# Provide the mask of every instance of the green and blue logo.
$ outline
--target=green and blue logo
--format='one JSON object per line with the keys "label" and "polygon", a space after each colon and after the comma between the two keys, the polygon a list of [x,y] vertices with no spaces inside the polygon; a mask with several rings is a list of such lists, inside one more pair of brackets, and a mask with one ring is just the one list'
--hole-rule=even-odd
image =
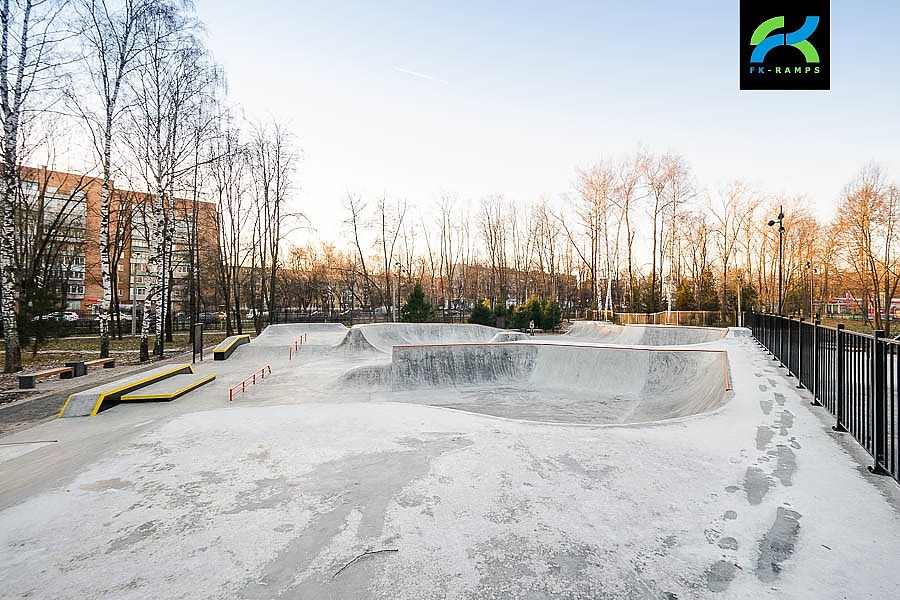
{"label": "green and blue logo", "polygon": [[751,63],[763,63],[770,50],[780,46],[791,46],[802,52],[807,63],[820,63],[820,58],[818,52],[808,38],[814,33],[821,19],[817,16],[807,16],[805,22],[798,30],[788,33],[773,34],[774,31],[785,29],[785,16],[778,16],[765,21],[757,27],[751,37],[750,44],[755,46],[750,59]]}
{"label": "green and blue logo", "polygon": [[830,90],[830,0],[793,0],[789,3],[782,0],[741,0],[740,43],[740,89],[745,90]]}

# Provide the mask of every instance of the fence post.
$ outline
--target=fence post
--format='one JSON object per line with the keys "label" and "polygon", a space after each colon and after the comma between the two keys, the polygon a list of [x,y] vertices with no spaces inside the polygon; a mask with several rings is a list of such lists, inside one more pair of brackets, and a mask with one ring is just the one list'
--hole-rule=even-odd
{"label": "fence post", "polygon": [[818,317],[816,317],[813,323],[812,364],[812,376],[811,380],[812,386],[811,390],[813,397],[811,404],[815,406],[822,406],[818,399],[818,386],[819,364],[819,328],[821,323]]}
{"label": "fence post", "polygon": [[873,424],[873,452],[874,464],[868,468],[871,473],[879,475],[890,475],[883,465],[886,459],[887,449],[886,389],[885,382],[885,343],[883,339],[885,331],[876,329],[873,333],[873,349],[872,372],[873,383],[870,387],[871,392],[870,396]]}
{"label": "fence post", "polygon": [[773,345],[771,350],[774,362],[779,360],[777,355],[780,351],[781,334],[780,321],[780,317],[772,314],[771,322],[772,320],[773,340]]}
{"label": "fence post", "polygon": [[792,354],[791,339],[793,317],[791,316],[787,318],[787,338],[782,345],[786,347],[786,351],[782,354],[787,356],[787,360],[782,362],[782,364],[786,369],[788,377],[792,376],[791,367],[791,358]]}
{"label": "fence post", "polygon": [[798,380],[796,388],[803,388],[802,378],[804,366],[803,355],[803,326],[805,321],[805,317],[800,317],[798,324],[798,342],[797,346],[798,358],[798,367],[796,376]]}
{"label": "fence post", "polygon": [[844,330],[845,328],[844,324],[838,324],[836,335],[836,375],[837,383],[835,412],[836,422],[832,429],[837,432],[848,432],[843,423],[845,417],[844,404],[844,400],[845,392],[844,388],[845,382],[845,358],[844,354],[845,346]]}

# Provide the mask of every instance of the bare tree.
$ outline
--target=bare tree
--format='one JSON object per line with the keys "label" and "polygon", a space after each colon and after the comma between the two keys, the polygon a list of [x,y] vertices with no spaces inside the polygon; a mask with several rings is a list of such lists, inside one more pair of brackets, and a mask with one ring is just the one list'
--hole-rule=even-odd
{"label": "bare tree", "polygon": [[242,332],[242,324],[240,316],[241,302],[240,276],[246,255],[242,241],[242,229],[246,220],[250,216],[251,201],[248,197],[249,191],[249,151],[241,141],[239,131],[233,124],[231,117],[223,112],[214,123],[215,133],[211,136],[207,153],[209,159],[206,166],[210,182],[210,191],[217,205],[218,223],[218,237],[217,278],[227,314],[226,325],[228,335]]}
{"label": "bare tree", "polygon": [[139,33],[142,47],[135,69],[136,76],[129,83],[130,97],[127,144],[135,160],[134,165],[141,175],[153,199],[149,244],[150,248],[148,263],[152,284],[148,290],[143,315],[141,356],[147,356],[143,346],[148,338],[144,332],[155,319],[155,355],[162,357],[164,352],[164,328],[170,313],[173,250],[175,242],[175,188],[180,176],[192,170],[195,138],[190,122],[214,78],[214,70],[206,67],[205,51],[196,36],[198,23],[175,6],[161,5],[150,15]]}
{"label": "bare tree", "polygon": [[508,233],[505,204],[501,195],[482,200],[479,221],[481,237],[488,255],[491,276],[488,296],[494,304],[499,301],[501,306],[505,306],[508,297],[507,274],[507,255]]}
{"label": "bare tree", "polygon": [[[667,188],[669,192],[668,213],[666,219],[669,223],[668,236],[662,236],[667,240],[666,244],[668,251],[668,273],[666,280],[667,309],[671,311],[673,307],[675,283],[680,280],[682,270],[681,265],[682,252],[679,246],[679,238],[676,226],[681,208],[686,203],[694,197],[694,188],[686,161],[679,155],[668,154],[663,157],[667,181]],[[661,254],[661,274],[663,261],[662,257],[667,255],[664,247]]]}
{"label": "bare tree", "polygon": [[353,242],[359,261],[359,267],[361,271],[364,296],[371,300],[373,287],[378,291],[381,306],[387,306],[384,299],[384,292],[379,289],[370,272],[365,251],[363,239],[366,218],[365,213],[367,205],[358,195],[348,193],[346,199],[346,208],[349,213],[349,217],[345,222],[353,238]]}
{"label": "bare tree", "polygon": [[722,310],[728,310],[732,307],[727,306],[727,292],[729,268],[738,250],[744,229],[748,227],[759,201],[752,198],[745,185],[740,182],[733,182],[723,191],[711,205],[711,212],[715,220],[716,230],[716,244],[722,268],[720,301]]}
{"label": "bare tree", "polygon": [[635,237],[635,232],[632,222],[632,211],[636,202],[640,199],[638,195],[638,187],[641,178],[640,161],[638,157],[624,159],[618,166],[618,180],[614,194],[615,202],[621,212],[620,225],[624,223],[625,229],[626,256],[627,292],[629,311],[635,309],[634,291],[635,287],[635,275],[633,249]]}
{"label": "bare tree", "polygon": [[37,350],[46,321],[39,319],[36,323],[33,318],[51,311],[65,309],[70,287],[84,286],[84,234],[86,223],[86,192],[90,179],[83,176],[71,175],[58,178],[45,168],[35,169],[20,167],[20,183],[16,197],[14,244],[13,245],[14,269],[17,274],[17,288],[20,292],[22,305],[20,317],[27,329],[31,328],[35,334],[33,350]]}
{"label": "bare tree", "polygon": [[845,188],[833,232],[834,237],[838,240],[844,262],[852,268],[868,302],[872,306],[875,328],[890,332],[889,311],[892,299],[900,284],[900,257],[896,251],[900,233],[900,195],[896,186],[889,183],[878,167],[870,166],[861,171],[855,180]]}
{"label": "bare tree", "polygon": [[[281,259],[281,247],[284,237],[288,233],[289,221],[294,220],[301,215],[292,214],[286,209],[291,186],[291,179],[296,163],[296,153],[292,147],[292,136],[283,125],[274,122],[268,125],[258,125],[254,127],[250,143],[251,172],[254,183],[258,242],[255,246],[259,259],[259,265],[262,275],[262,296],[266,304],[269,322],[273,322],[276,315],[276,282]],[[262,324],[256,319],[257,332]],[[258,310],[253,314],[262,312]]]}
{"label": "bare tree", "polygon": [[114,294],[112,282],[114,278],[109,240],[113,170],[113,142],[119,130],[119,120],[124,107],[121,98],[123,86],[133,73],[142,47],[141,32],[152,12],[158,9],[156,0],[125,0],[114,7],[106,0],[76,0],[77,25],[84,56],[84,65],[86,84],[71,93],[72,104],[81,116],[87,127],[100,163],[102,181],[100,215],[100,250],[103,297],[99,305],[98,315],[100,328],[100,357],[109,357],[109,310]]}

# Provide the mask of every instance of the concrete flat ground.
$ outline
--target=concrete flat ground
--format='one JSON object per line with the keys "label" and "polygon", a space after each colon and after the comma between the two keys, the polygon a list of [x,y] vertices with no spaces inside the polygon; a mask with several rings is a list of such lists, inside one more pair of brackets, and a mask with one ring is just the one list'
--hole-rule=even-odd
{"label": "concrete flat ground", "polygon": [[[219,373],[215,381],[171,403],[121,404],[92,418],[54,420],[0,439],[0,598],[662,598],[893,598],[900,587],[900,485],[866,473],[867,457],[851,439],[830,432],[831,418],[748,337],[733,334],[697,347],[728,352],[732,389],[722,406],[694,416],[634,425],[553,424],[505,418],[427,405],[431,390],[404,390],[396,403],[381,384],[345,386],[348,370],[384,375],[391,359],[385,352],[333,350],[347,330],[281,325],[238,349],[228,361],[197,365],[197,374]],[[228,404],[228,388],[267,363],[273,374]],[[288,346],[306,329],[308,343],[289,361]],[[466,403],[491,390],[466,391]],[[522,400],[540,406],[540,394],[529,393]]]}

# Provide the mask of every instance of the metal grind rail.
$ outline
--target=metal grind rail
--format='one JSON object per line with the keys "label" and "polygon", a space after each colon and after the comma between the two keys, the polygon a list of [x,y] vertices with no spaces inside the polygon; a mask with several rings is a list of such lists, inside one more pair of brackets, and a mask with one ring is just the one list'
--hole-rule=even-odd
{"label": "metal grind rail", "polygon": [[813,395],[813,405],[825,407],[835,418],[834,432],[849,432],[874,459],[870,472],[890,476],[900,483],[900,342],[886,337],[884,331],[877,330],[870,334],[847,331],[842,323],[835,328],[825,327],[817,320],[811,322],[801,318],[749,312],[745,320],[755,338],[798,382],[798,386],[808,389]]}
{"label": "metal grind rail", "polygon": [[295,340],[291,344],[289,348],[289,360],[291,360],[299,351],[302,345],[307,339],[307,333],[303,333]]}
{"label": "metal grind rail", "polygon": [[266,366],[252,374],[233,387],[229,389],[229,402],[232,402],[233,400],[238,394],[246,392],[248,386],[256,385],[257,381],[262,381],[267,375],[271,376],[271,365],[266,365]]}

